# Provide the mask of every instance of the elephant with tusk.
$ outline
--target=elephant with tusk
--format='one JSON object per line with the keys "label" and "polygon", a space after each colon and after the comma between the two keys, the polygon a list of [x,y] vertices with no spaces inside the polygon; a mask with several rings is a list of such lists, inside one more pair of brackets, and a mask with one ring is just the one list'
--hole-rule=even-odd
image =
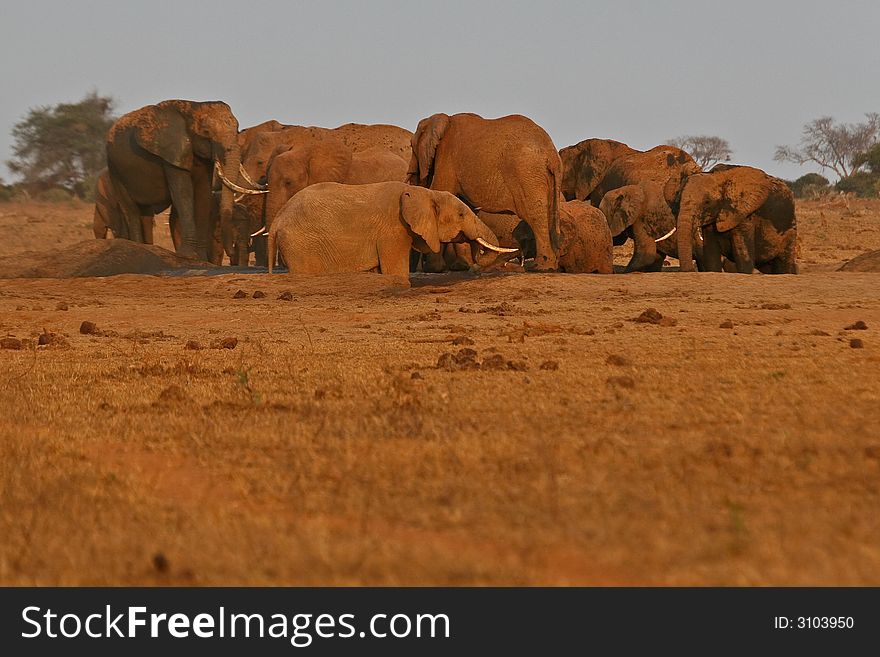
{"label": "elephant with tusk", "polygon": [[464,203],[450,193],[433,191],[399,182],[383,182],[360,185],[321,183],[308,187],[294,196],[279,213],[269,231],[269,270],[271,274],[277,248],[293,273],[330,273],[371,271],[408,278],[410,249],[425,253],[438,253],[443,243],[470,241],[477,261],[489,254],[493,261],[496,253],[516,251],[499,247],[497,237]]}
{"label": "elephant with tusk", "polygon": [[[233,218],[234,194],[261,193],[265,191],[244,186],[240,173],[241,162],[238,138],[238,122],[227,104],[219,101],[199,102],[184,100],[167,100],[128,113],[115,122],[108,133],[106,146],[110,186],[124,217],[116,236],[142,242],[146,240],[141,217],[155,214],[171,206],[178,228],[175,249],[183,255],[205,259],[212,258],[212,243],[218,221],[224,246],[231,258],[236,247],[247,258],[248,233],[236,234]],[[213,210],[212,192],[215,172],[222,185],[216,214]]]}

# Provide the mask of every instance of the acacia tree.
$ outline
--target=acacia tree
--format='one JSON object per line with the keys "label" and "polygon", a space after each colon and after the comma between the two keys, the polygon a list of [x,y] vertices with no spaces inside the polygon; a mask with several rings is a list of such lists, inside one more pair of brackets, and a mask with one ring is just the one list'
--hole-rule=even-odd
{"label": "acacia tree", "polygon": [[17,176],[22,186],[33,191],[61,188],[81,198],[86,198],[92,191],[93,181],[106,162],[105,137],[115,118],[113,114],[115,102],[112,97],[99,95],[96,91],[91,91],[79,102],[32,108],[12,129],[14,157],[6,163],[10,171]]}
{"label": "acacia tree", "polygon": [[707,135],[686,135],[669,140],[669,144],[677,147],[689,153],[695,161],[704,171],[721,162],[726,162],[731,159],[732,151],[728,141],[720,137]]}
{"label": "acacia tree", "polygon": [[865,122],[857,123],[835,123],[832,117],[822,117],[809,122],[803,127],[801,140],[797,147],[785,146],[777,146],[774,160],[781,162],[790,162],[801,165],[811,162],[820,166],[822,170],[830,169],[842,180],[860,172],[865,163],[858,157],[867,152],[880,138],[880,113],[867,113]]}

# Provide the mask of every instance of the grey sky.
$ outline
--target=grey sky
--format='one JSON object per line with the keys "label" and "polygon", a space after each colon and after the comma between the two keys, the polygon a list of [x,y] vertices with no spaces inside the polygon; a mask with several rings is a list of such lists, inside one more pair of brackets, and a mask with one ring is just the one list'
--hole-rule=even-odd
{"label": "grey sky", "polygon": [[0,161],[10,158],[10,128],[31,106],[78,100],[92,87],[118,98],[120,113],[167,98],[224,99],[233,107],[242,127],[273,117],[285,122],[331,127],[348,121],[393,123],[414,130],[419,119],[435,112],[473,111],[488,117],[521,112],[545,127],[559,148],[589,137],[611,137],[645,149],[682,133],[714,133],[730,140],[736,161],[755,165],[781,176],[795,177],[808,170],[772,162],[775,145],[797,142],[802,124],[823,114],[847,121],[861,121],[865,112],[880,111],[880,1],[742,0],[493,2],[478,0],[325,2],[185,0],[44,2],[0,2]]}

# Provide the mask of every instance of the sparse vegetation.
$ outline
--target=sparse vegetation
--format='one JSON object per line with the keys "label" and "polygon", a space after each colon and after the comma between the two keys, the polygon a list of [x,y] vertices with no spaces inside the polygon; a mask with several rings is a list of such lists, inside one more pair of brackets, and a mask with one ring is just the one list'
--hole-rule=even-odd
{"label": "sparse vegetation", "polygon": [[860,158],[880,140],[880,113],[868,113],[864,122],[858,123],[835,123],[834,119],[828,116],[813,120],[803,127],[801,140],[798,146],[777,146],[774,160],[781,162],[790,162],[800,165],[811,163],[818,165],[823,170],[831,170],[842,180],[861,172],[866,162]]}
{"label": "sparse vegetation", "polygon": [[19,179],[17,185],[32,195],[60,189],[83,200],[92,200],[96,176],[105,165],[105,136],[114,121],[114,98],[89,92],[80,102],[32,108],[12,129],[14,157],[7,162],[8,169]]}
{"label": "sparse vegetation", "polygon": [[730,161],[732,152],[729,142],[721,137],[706,135],[686,135],[669,140],[669,144],[678,147],[690,154],[703,170],[708,170],[718,163]]}

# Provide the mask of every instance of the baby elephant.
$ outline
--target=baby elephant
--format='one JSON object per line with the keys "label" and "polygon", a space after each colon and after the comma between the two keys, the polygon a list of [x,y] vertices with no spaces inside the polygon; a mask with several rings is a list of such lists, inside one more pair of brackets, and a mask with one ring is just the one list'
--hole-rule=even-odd
{"label": "baby elephant", "polygon": [[442,243],[471,241],[475,259],[495,258],[501,250],[495,235],[465,204],[452,194],[409,185],[401,182],[383,182],[363,185],[348,185],[337,183],[323,183],[312,185],[295,194],[279,212],[270,229],[268,243],[270,274],[273,266],[277,247],[293,273],[331,273],[373,271],[408,278],[411,248],[422,253],[438,253]]}
{"label": "baby elephant", "polygon": [[[559,204],[559,221],[560,243],[558,254],[558,271],[570,273],[589,273],[608,274],[613,273],[613,252],[612,235],[604,214],[588,202],[580,201],[570,201]],[[513,236],[521,246],[525,259],[534,254],[534,243],[531,230],[525,222],[520,222],[513,231]]]}

